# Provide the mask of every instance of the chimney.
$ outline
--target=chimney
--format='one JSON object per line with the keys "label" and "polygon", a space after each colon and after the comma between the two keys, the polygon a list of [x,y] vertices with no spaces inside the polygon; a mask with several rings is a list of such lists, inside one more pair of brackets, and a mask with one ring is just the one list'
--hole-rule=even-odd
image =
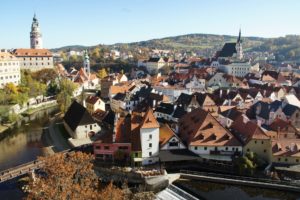
{"label": "chimney", "polygon": [[220,98],[222,98],[223,91],[224,90],[220,89]]}

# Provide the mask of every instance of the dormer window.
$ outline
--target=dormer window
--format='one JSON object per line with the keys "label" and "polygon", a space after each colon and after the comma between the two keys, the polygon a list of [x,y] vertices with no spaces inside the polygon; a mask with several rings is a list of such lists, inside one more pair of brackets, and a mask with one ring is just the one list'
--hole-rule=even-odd
{"label": "dormer window", "polygon": [[214,134],[212,134],[211,138],[213,139],[211,140],[216,140],[217,138],[218,137]]}

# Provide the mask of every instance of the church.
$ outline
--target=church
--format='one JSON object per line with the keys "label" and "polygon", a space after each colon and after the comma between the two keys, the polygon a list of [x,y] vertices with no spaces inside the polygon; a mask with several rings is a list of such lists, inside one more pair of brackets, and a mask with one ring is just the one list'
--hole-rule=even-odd
{"label": "church", "polygon": [[15,57],[17,57],[20,62],[20,68],[23,69],[27,69],[31,71],[37,71],[46,68],[52,68],[54,67],[53,62],[53,56],[51,52],[47,49],[43,48],[42,34],[40,28],[39,22],[36,16],[36,14],[34,14],[34,15],[31,27],[30,38],[30,49],[21,48],[19,49],[14,49],[12,53],[13,53]]}
{"label": "church", "polygon": [[225,43],[222,49],[221,50],[216,52],[216,58],[218,58],[218,60],[227,59],[235,59],[242,60],[243,58],[242,40],[241,37],[241,28],[239,31],[239,35],[237,41],[238,42]]}

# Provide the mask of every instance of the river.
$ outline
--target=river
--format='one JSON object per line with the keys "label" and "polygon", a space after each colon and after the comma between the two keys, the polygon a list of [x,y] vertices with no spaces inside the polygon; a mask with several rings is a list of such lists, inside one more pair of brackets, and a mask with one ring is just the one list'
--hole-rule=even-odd
{"label": "river", "polygon": [[266,189],[254,187],[241,186],[225,184],[214,183],[202,181],[190,180],[181,179],[174,182],[174,186],[175,185],[188,192],[196,196],[201,199],[210,200],[222,200],[226,199],[235,200],[300,200],[300,193],[287,192],[270,189]]}
{"label": "river", "polygon": [[49,121],[49,116],[53,116],[57,112],[57,108],[53,107],[35,113],[30,116],[26,117],[20,122],[13,129],[6,132],[6,137],[0,141],[0,171],[22,164],[33,160],[40,156],[44,155],[43,142],[42,144],[41,137],[43,132],[43,128],[46,126]]}

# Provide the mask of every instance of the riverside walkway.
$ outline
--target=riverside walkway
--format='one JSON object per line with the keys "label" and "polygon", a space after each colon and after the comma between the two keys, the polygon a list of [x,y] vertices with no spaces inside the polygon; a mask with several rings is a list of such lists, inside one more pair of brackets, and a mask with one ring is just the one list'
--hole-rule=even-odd
{"label": "riverside walkway", "polygon": [[248,186],[273,189],[279,190],[296,192],[300,192],[300,183],[296,183],[288,181],[274,180],[270,179],[256,178],[241,176],[228,175],[203,172],[199,172],[186,170],[181,170],[180,173],[180,178],[187,179],[199,180],[213,182],[219,183],[232,184]]}

